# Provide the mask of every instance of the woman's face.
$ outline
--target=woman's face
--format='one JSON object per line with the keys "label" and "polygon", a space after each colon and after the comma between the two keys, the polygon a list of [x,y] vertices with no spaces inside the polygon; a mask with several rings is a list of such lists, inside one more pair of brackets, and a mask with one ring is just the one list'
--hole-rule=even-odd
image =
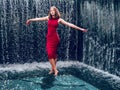
{"label": "woman's face", "polygon": [[55,16],[55,9],[54,8],[50,8],[50,14],[53,16]]}

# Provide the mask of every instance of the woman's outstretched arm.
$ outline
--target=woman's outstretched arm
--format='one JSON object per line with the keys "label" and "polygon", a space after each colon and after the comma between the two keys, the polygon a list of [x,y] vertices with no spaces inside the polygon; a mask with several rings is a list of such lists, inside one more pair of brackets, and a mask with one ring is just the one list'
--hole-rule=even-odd
{"label": "woman's outstretched arm", "polygon": [[68,26],[74,28],[78,30],[80,30],[84,32],[87,32],[87,30],[83,28],[77,26],[71,23],[67,22],[64,20],[60,18],[59,21],[60,23]]}
{"label": "woman's outstretched arm", "polygon": [[40,21],[43,21],[48,20],[48,16],[45,17],[37,18],[28,19],[26,22],[27,26],[28,24],[29,26],[30,22]]}

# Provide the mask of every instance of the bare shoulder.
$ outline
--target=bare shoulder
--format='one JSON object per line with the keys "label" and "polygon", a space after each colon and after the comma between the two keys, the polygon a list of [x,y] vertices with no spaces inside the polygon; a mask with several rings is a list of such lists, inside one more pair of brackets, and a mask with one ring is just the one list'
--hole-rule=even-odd
{"label": "bare shoulder", "polygon": [[63,21],[65,21],[61,18],[59,18],[58,22],[61,23]]}
{"label": "bare shoulder", "polygon": [[43,17],[47,20],[49,20],[49,17],[47,16]]}

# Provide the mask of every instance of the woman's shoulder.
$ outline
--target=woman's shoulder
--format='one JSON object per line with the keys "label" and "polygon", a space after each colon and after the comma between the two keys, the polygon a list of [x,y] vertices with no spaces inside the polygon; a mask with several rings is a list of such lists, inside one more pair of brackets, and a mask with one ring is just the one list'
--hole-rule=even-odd
{"label": "woman's shoulder", "polygon": [[59,20],[62,20],[62,18],[59,18]]}
{"label": "woman's shoulder", "polygon": [[63,21],[63,19],[61,18],[59,18],[58,21],[59,22]]}
{"label": "woman's shoulder", "polygon": [[48,20],[49,20],[49,16],[44,17]]}
{"label": "woman's shoulder", "polygon": [[46,16],[38,18],[40,20],[49,20],[48,16]]}

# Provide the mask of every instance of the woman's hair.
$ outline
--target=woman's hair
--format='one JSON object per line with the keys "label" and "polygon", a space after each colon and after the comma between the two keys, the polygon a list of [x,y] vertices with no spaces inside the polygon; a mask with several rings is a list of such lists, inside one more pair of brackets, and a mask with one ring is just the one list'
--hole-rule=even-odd
{"label": "woman's hair", "polygon": [[[50,9],[53,8],[55,11],[55,18],[60,18],[60,13],[58,9],[54,6],[53,5]],[[49,9],[49,14],[48,15],[49,19],[53,18],[52,17],[51,13],[50,15],[50,11]]]}

